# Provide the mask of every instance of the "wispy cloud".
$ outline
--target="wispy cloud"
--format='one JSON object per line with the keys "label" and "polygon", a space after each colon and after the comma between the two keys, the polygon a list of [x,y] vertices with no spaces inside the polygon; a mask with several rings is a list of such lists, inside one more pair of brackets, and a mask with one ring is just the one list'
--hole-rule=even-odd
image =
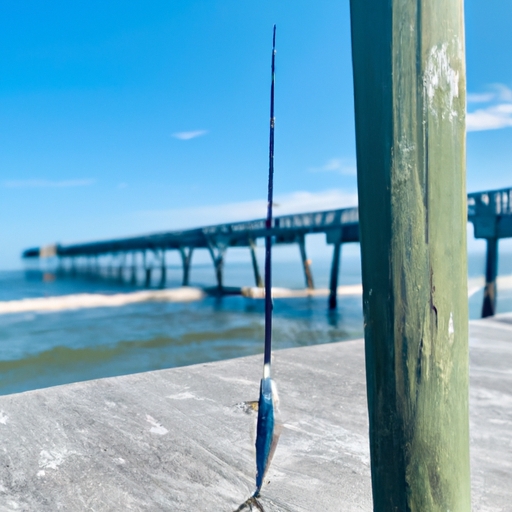
{"label": "wispy cloud", "polygon": [[311,172],[335,172],[340,174],[349,175],[357,175],[357,170],[356,165],[354,161],[349,159],[333,158],[326,162],[323,166],[311,168],[308,170]]}
{"label": "wispy cloud", "polygon": [[67,180],[61,181],[39,180],[17,180],[7,181],[3,182],[3,186],[9,188],[66,188],[73,187],[88,186],[93,184],[97,181],[94,179],[82,179],[80,180]]}
{"label": "wispy cloud", "polygon": [[189,140],[206,134],[209,132],[206,130],[197,130],[195,131],[179,132],[172,134],[173,137],[178,139],[181,140]]}
{"label": "wispy cloud", "polygon": [[467,99],[468,103],[486,103],[494,101],[497,102],[512,102],[512,91],[509,87],[504,84],[498,83],[494,83],[487,86],[490,90],[490,91],[482,93],[467,93]]}
{"label": "wispy cloud", "polygon": [[474,112],[467,114],[466,123],[467,131],[478,131],[499,129],[512,126],[512,103],[508,104],[504,103],[483,109],[479,109]]}
{"label": "wispy cloud", "polygon": [[[163,210],[143,211],[135,214],[141,230],[146,229],[156,230],[161,229],[182,229],[227,222],[243,221],[264,218],[266,214],[266,200],[261,200],[216,205]],[[274,210],[275,216],[312,211],[317,211],[357,206],[357,194],[344,192],[343,190],[335,189],[315,193],[299,191],[275,197],[276,206]]]}
{"label": "wispy cloud", "polygon": [[495,99],[496,95],[493,91],[488,93],[468,93],[467,96],[467,102],[470,103],[486,103],[491,101]]}
{"label": "wispy cloud", "polygon": [[512,90],[507,86],[503,84],[497,83],[493,84],[491,84],[491,87],[495,89],[498,101],[504,101],[511,102],[512,100]]}
{"label": "wispy cloud", "polygon": [[489,92],[482,93],[468,94],[467,99],[468,103],[489,104],[466,114],[466,121],[467,131],[476,131],[493,130],[505,128],[512,126],[512,91],[508,86],[498,83],[488,85]]}

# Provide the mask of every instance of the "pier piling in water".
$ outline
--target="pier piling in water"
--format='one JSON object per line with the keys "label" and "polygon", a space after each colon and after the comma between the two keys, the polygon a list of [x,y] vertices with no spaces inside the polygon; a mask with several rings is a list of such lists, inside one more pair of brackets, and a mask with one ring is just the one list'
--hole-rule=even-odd
{"label": "pier piling in water", "polygon": [[255,285],[260,288],[263,288],[263,282],[259,268],[256,251],[256,245],[255,241],[251,238],[249,238],[248,241],[250,249],[251,254],[251,258],[253,269],[255,280]]}
{"label": "pier piling in water", "polygon": [[340,261],[341,251],[341,240],[339,237],[338,240],[334,242],[333,247],[333,256],[331,269],[330,282],[330,292],[328,301],[329,309],[335,309],[337,306],[337,292],[339,272]]}
{"label": "pier piling in water", "polygon": [[306,288],[310,289],[314,289],[313,276],[312,278],[311,261],[307,257],[305,243],[305,236],[300,234],[297,238],[297,241],[299,248],[302,264],[304,272],[305,282]]}
{"label": "pier piling in water", "polygon": [[180,246],[179,251],[182,259],[183,269],[183,273],[182,286],[189,286],[190,276],[190,270],[193,252],[193,247],[186,247]]}
{"label": "pier piling in water", "polygon": [[147,288],[150,286],[151,282],[151,266],[148,261],[147,250],[143,251],[143,266],[145,273],[145,285],[143,285]]}
{"label": "pier piling in water", "polygon": [[166,253],[165,249],[161,249],[161,266],[160,287],[164,289],[166,282],[167,278],[166,267]]}
{"label": "pier piling in water", "polygon": [[496,283],[498,268],[498,239],[493,237],[494,238],[487,238],[486,266],[484,296],[482,310],[482,318],[493,316],[496,311],[496,298],[497,292],[496,287]]}
{"label": "pier piling in water", "polygon": [[121,252],[119,256],[119,262],[117,270],[117,281],[121,283],[125,282],[124,281],[124,272],[126,260],[126,254],[125,252]]}
{"label": "pier piling in water", "polygon": [[227,244],[220,240],[218,241],[208,240],[208,248],[214,264],[215,273],[217,284],[219,291],[221,291],[223,287],[223,271],[224,259],[225,253],[227,249]]}
{"label": "pier piling in water", "polygon": [[137,283],[137,259],[136,252],[132,250],[131,265],[131,277],[130,282],[134,287]]}

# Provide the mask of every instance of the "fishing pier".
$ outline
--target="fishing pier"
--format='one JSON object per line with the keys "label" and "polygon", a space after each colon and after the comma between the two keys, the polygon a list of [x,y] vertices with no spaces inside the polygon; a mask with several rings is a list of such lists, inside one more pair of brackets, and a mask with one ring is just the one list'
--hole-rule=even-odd
{"label": "fishing pier", "polygon": [[[226,251],[231,247],[247,247],[250,251],[256,287],[262,287],[263,279],[256,255],[256,242],[268,234],[264,218],[252,221],[222,224],[187,230],[158,233],[141,236],[69,245],[57,244],[23,251],[24,260],[53,257],[57,257],[59,261],[57,270],[60,275],[73,276],[104,277],[138,284],[139,271],[142,266],[144,286],[149,286],[155,277],[163,288],[167,277],[166,251],[178,251],[182,261],[182,286],[189,286],[193,252],[200,249],[209,251],[214,266],[218,292],[223,290],[223,270]],[[341,257],[342,244],[359,242],[359,223],[357,207],[274,217],[270,233],[274,244],[297,244],[301,258],[306,289],[314,289],[314,281],[310,262],[307,256],[305,240],[308,234],[324,233],[328,244],[333,247],[329,293],[329,307],[336,308],[336,294]],[[468,221],[473,224],[475,237],[487,239],[486,281],[482,311],[483,318],[495,314],[497,292],[496,283],[498,272],[498,243],[500,238],[512,237],[512,188],[472,193],[468,195]]]}
{"label": "fishing pier", "polygon": [[[182,286],[189,286],[192,255],[198,249],[209,250],[214,265],[218,291],[223,291],[223,271],[225,254],[229,247],[246,247],[250,250],[256,287],[263,287],[263,279],[256,256],[256,239],[268,236],[269,232],[265,225],[265,218],[251,221],[216,225],[181,231],[164,232],[137,237],[64,246],[59,244],[26,250],[23,254],[24,259],[55,257],[59,258],[58,273],[68,275],[105,276],[121,280],[127,277],[133,284],[137,283],[138,268],[141,261],[144,274],[144,284],[148,287],[152,280],[152,271],[159,271],[160,283],[162,287],[166,280],[166,252],[174,250],[180,252],[183,268]],[[301,255],[306,288],[314,289],[313,277],[306,251],[305,238],[307,234],[324,233],[328,244],[333,245],[333,259],[330,283],[330,302],[335,305],[342,243],[358,242],[358,208],[343,209],[273,217],[270,233],[274,244],[297,244]],[[106,260],[100,263],[100,256]]]}

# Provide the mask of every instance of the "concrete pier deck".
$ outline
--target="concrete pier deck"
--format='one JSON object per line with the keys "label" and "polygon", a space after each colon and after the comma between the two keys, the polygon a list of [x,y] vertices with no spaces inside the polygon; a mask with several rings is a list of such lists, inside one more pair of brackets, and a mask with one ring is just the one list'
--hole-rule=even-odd
{"label": "concrete pier deck", "polygon": [[[243,402],[257,399],[262,357],[246,358],[87,382],[0,397],[0,511],[66,512],[91,511],[232,511],[253,492],[254,480],[253,430],[256,413],[247,413]],[[279,387],[283,428],[281,438],[262,493],[264,511],[372,511],[365,387],[363,342],[359,340],[275,352],[274,377]],[[501,511],[512,509],[512,315],[503,315],[490,320],[471,321],[470,329],[471,388],[470,396],[473,511]]]}

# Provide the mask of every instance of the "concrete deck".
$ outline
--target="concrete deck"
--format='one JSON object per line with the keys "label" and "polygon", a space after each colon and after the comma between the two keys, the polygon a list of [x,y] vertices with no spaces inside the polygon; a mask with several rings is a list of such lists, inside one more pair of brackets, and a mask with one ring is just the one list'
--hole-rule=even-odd
{"label": "concrete deck", "polygon": [[[0,511],[46,512],[109,511],[234,511],[253,491],[255,470],[252,434],[256,414],[246,413],[241,402],[257,398],[262,358],[250,357],[241,359],[88,382],[0,397]],[[372,511],[366,410],[363,341],[355,341],[280,351],[275,354],[275,379],[280,390],[283,427],[281,438],[263,492],[262,503],[267,511]],[[471,322],[471,456],[474,511],[511,511],[512,493],[512,314],[499,319]]]}

